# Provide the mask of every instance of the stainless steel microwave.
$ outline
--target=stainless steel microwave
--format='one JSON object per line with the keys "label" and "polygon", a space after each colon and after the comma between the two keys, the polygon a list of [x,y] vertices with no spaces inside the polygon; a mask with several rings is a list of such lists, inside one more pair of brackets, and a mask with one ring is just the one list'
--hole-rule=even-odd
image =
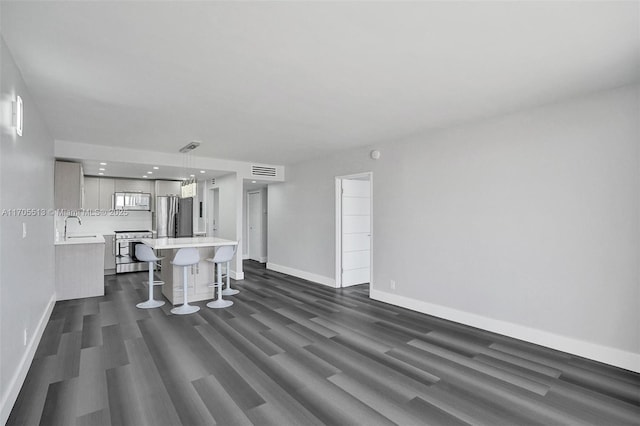
{"label": "stainless steel microwave", "polygon": [[114,193],[113,208],[116,210],[150,211],[151,194],[147,193],[119,192]]}

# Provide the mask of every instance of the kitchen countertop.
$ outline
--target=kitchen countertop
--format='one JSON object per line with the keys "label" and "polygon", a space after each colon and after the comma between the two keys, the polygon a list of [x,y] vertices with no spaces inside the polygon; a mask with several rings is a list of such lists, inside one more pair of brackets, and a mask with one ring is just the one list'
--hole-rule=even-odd
{"label": "kitchen countertop", "polygon": [[238,241],[229,240],[216,237],[185,237],[183,238],[170,238],[148,239],[141,239],[140,241],[145,244],[156,250],[185,248],[194,247],[211,247],[231,245],[237,245]]}
{"label": "kitchen countertop", "polygon": [[54,241],[54,245],[65,245],[88,244],[104,244],[105,242],[103,235],[99,234],[72,234],[68,235],[66,240],[61,237]]}

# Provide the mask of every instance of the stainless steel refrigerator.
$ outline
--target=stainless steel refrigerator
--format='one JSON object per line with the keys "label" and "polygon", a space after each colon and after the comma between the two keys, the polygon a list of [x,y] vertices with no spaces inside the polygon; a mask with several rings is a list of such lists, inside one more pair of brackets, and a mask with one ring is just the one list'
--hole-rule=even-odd
{"label": "stainless steel refrigerator", "polygon": [[156,224],[157,238],[192,237],[193,235],[193,198],[180,198],[176,196],[158,196],[156,199]]}

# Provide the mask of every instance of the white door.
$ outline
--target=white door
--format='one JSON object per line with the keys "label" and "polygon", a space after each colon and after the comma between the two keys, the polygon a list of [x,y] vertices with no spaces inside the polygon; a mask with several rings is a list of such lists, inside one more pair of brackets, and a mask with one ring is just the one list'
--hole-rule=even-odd
{"label": "white door", "polygon": [[247,205],[248,221],[247,225],[248,235],[248,255],[250,259],[261,262],[262,255],[261,251],[262,245],[262,207],[261,192],[249,192],[247,198]]}
{"label": "white door", "polygon": [[341,219],[342,277],[341,281],[343,287],[370,282],[371,224],[371,205],[370,180],[364,180],[343,178],[342,183],[341,210]]}

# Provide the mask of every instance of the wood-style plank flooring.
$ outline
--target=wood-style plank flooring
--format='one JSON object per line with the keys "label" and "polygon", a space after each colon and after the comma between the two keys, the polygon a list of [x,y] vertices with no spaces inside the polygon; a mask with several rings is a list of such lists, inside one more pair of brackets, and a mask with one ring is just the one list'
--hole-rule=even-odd
{"label": "wood-style plank flooring", "polygon": [[105,277],[106,296],[57,303],[7,425],[293,425],[382,425],[463,424],[510,425],[549,424],[607,425],[640,424],[640,375],[570,355],[370,300],[367,285],[336,290],[265,269],[256,262],[246,261],[245,280],[233,284],[242,292],[230,298],[236,303],[228,309],[212,310],[199,301],[200,312],[186,316],[171,315],[169,305],[150,310],[136,309],[135,304],[146,299],[145,272]]}

